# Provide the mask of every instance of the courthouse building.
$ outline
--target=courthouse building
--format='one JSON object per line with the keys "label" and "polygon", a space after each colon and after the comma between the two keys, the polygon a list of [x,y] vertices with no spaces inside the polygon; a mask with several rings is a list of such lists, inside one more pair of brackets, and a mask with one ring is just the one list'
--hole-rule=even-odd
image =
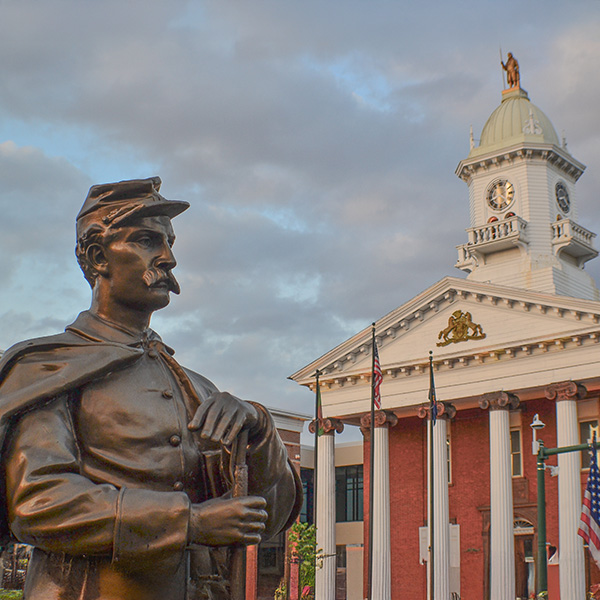
{"label": "courthouse building", "polygon": [[[429,353],[432,349],[439,415],[433,431],[434,497],[434,600],[512,600],[529,597],[534,588],[537,546],[536,463],[531,450],[532,422],[536,413],[546,426],[539,435],[548,448],[586,442],[597,427],[600,386],[600,295],[594,282],[584,269],[585,262],[595,258],[594,235],[578,222],[577,183],[585,168],[570,152],[546,115],[531,102],[526,91],[518,86],[502,92],[501,102],[484,125],[478,146],[471,135],[471,153],[457,165],[456,174],[467,185],[470,211],[466,243],[459,246],[457,267],[469,274],[464,278],[446,277],[376,322],[376,337],[383,372],[382,409],[375,414],[374,446],[376,454],[374,471],[373,600],[419,600],[427,598],[428,426]],[[345,426],[370,426],[371,336],[370,326],[292,375],[293,380],[315,391],[315,372],[319,369],[325,434],[319,438],[317,501],[318,542],[327,557],[317,579],[317,600],[334,599],[336,549],[335,530],[334,457],[336,432]],[[577,532],[589,456],[571,452],[547,461],[559,468],[546,471],[548,552],[557,551],[550,562],[551,598],[558,598],[558,578],[561,600],[583,600],[586,585],[599,577]],[[369,481],[369,440],[366,432],[364,461],[365,491]],[[362,592],[366,597],[368,542],[364,544]],[[365,538],[367,542],[368,510],[365,501]]]}

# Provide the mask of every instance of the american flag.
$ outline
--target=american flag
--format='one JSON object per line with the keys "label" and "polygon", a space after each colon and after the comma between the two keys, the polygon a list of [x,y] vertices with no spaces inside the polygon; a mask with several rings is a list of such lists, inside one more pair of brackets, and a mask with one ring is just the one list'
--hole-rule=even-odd
{"label": "american flag", "polygon": [[377,410],[381,409],[381,403],[380,386],[382,382],[383,378],[379,357],[377,346],[374,341],[373,348],[374,355],[373,380],[373,397],[374,405]]}
{"label": "american flag", "polygon": [[[597,462],[595,446],[590,451],[590,468],[583,504],[578,533],[584,540],[588,544],[590,552],[596,564],[600,567],[600,475]],[[594,445],[597,439],[594,433],[593,441]]]}

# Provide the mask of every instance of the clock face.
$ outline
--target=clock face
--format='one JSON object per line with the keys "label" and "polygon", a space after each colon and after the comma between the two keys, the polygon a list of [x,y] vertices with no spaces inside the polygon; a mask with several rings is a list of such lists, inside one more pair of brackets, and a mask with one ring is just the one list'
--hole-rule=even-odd
{"label": "clock face", "polygon": [[494,210],[500,211],[509,207],[513,203],[515,192],[514,187],[508,180],[502,179],[501,180],[497,180],[488,188],[487,195],[487,201],[489,206]]}
{"label": "clock face", "polygon": [[561,211],[565,214],[569,212],[570,208],[570,200],[568,192],[565,184],[559,181],[555,187],[555,193],[557,202]]}

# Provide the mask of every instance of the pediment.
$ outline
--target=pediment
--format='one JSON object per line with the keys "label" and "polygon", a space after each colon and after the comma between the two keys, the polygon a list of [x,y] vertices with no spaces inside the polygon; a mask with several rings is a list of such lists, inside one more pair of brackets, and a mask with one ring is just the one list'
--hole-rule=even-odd
{"label": "pediment", "polygon": [[[578,344],[583,339],[600,335],[600,302],[538,293],[520,289],[448,277],[435,284],[416,297],[375,322],[376,337],[383,372],[393,376],[399,373],[422,372],[427,368],[429,352],[433,352],[434,363],[447,365],[494,358],[507,353],[516,358],[547,349],[553,345]],[[371,371],[371,329],[369,326],[290,377],[299,383],[309,386],[314,380],[314,372],[319,369],[323,381],[336,382],[368,377]],[[450,340],[447,344],[437,346],[445,340]]]}

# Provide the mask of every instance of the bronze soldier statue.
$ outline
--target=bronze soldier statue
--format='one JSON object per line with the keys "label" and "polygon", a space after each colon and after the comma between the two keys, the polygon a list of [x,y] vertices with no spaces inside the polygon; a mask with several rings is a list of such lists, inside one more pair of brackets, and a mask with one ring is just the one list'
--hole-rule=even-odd
{"label": "bronze soldier statue", "polygon": [[504,61],[501,61],[502,68],[507,72],[507,81],[509,88],[518,87],[520,86],[520,81],[519,64],[516,58],[515,59],[510,51],[505,65]]}
{"label": "bronze soldier statue", "polygon": [[[172,271],[176,264],[172,248],[175,238],[170,220],[188,208],[188,202],[166,200],[159,192],[161,181],[155,178],[92,186],[77,219],[77,259],[92,290],[92,305],[60,334],[23,342],[8,350],[0,362],[0,435],[3,442],[3,474],[2,533],[34,546],[25,588],[26,600],[180,600],[229,598],[229,554],[232,547],[253,544],[286,528],[297,516],[302,499],[301,487],[268,411],[259,404],[241,401],[216,387],[202,376],[181,366],[173,357],[174,353],[149,326],[151,313],[168,305],[170,293],[180,293]],[[247,433],[248,497],[234,498],[231,494],[236,443],[242,430]]]}

